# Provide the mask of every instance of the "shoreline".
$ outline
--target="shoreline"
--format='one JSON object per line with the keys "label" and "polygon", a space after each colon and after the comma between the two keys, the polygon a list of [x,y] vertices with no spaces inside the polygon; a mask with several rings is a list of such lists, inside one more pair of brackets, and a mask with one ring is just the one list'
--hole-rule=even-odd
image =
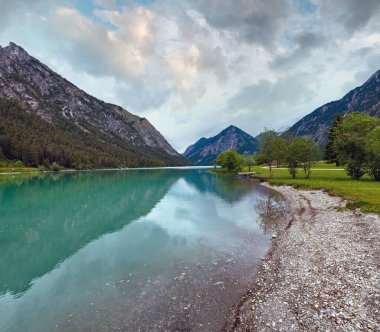
{"label": "shoreline", "polygon": [[352,211],[344,208],[347,200],[337,196],[332,196],[321,190],[298,190],[288,186],[274,186],[264,183],[262,184],[282,194],[288,205],[281,228],[273,240],[272,248],[264,258],[255,279],[254,284],[229,311],[223,331],[380,331],[380,217],[374,214],[365,214],[357,210]]}
{"label": "shoreline", "polygon": [[212,166],[166,166],[162,167],[146,167],[124,168],[107,168],[85,169],[81,170],[71,169],[62,169],[56,172],[52,171],[47,171],[39,172],[37,168],[35,170],[27,171],[2,172],[0,168],[0,175],[10,175],[29,174],[36,175],[34,174],[61,173],[84,172],[88,172],[111,171],[122,171],[145,170],[178,170],[197,169],[201,169],[199,170],[205,169],[205,170],[214,168]]}

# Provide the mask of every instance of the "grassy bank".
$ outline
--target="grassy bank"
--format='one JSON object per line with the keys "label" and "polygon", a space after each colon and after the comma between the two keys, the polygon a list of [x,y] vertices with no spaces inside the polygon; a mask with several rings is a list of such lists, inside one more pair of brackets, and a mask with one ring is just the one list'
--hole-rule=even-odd
{"label": "grassy bank", "polygon": [[359,207],[366,212],[372,212],[380,214],[380,183],[373,181],[367,176],[359,180],[353,180],[348,176],[344,170],[339,170],[335,165],[319,163],[313,166],[313,170],[310,178],[305,180],[302,170],[299,170],[296,179],[292,179],[287,169],[283,169],[273,168],[273,178],[269,180],[269,170],[260,166],[251,167],[251,171],[256,172],[258,177],[267,181],[271,184],[278,185],[291,185],[300,189],[323,189],[331,193],[339,195],[349,199],[350,201],[346,207],[353,208]]}
{"label": "grassy bank", "polygon": [[0,167],[0,174],[15,173],[33,173],[38,172],[37,168],[29,167]]}

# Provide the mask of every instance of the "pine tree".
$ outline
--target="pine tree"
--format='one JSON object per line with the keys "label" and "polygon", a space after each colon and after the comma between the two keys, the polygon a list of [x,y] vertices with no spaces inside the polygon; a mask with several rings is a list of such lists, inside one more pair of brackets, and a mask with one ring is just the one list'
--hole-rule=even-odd
{"label": "pine tree", "polygon": [[340,164],[335,146],[335,142],[336,134],[335,132],[338,125],[342,122],[343,118],[341,114],[337,113],[334,121],[329,131],[328,136],[327,142],[325,146],[325,155],[324,157],[326,161],[330,163],[334,163],[334,161],[338,167]]}

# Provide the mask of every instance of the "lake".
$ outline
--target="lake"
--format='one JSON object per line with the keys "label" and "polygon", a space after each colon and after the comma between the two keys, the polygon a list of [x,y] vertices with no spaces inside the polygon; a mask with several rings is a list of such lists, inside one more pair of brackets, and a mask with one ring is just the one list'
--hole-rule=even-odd
{"label": "lake", "polygon": [[59,173],[27,177],[0,177],[0,331],[162,331],[215,331],[221,328],[228,310],[251,285],[261,259],[270,247],[271,237],[281,219],[283,200],[277,193],[261,185],[256,180],[211,174],[203,169],[154,169],[140,170]]}

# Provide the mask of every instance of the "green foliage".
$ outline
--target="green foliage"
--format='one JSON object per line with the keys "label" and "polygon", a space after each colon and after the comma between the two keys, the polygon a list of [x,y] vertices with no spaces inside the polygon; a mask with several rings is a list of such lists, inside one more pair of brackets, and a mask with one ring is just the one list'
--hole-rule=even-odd
{"label": "green foliage", "polygon": [[38,168],[38,172],[42,173],[46,171],[46,169],[44,165],[39,165]]}
{"label": "green foliage", "polygon": [[288,170],[293,179],[296,178],[296,175],[298,171],[297,167],[299,166],[300,160],[299,141],[294,139],[291,143],[290,141],[287,148],[287,154],[286,161],[288,165]]}
{"label": "green foliage", "polygon": [[347,173],[352,179],[357,180],[361,178],[366,172],[363,161],[361,160],[350,159],[347,163],[346,168]]}
{"label": "green foliage", "polygon": [[266,159],[264,155],[262,153],[258,153],[253,156],[254,164],[255,165],[261,165],[266,163]]}
{"label": "green foliage", "polygon": [[269,168],[269,173],[271,177],[272,174],[272,166],[274,161],[279,158],[280,154],[279,142],[279,138],[275,132],[271,130],[268,130],[261,134],[261,136],[259,144],[260,153],[265,161]]}
{"label": "green foliage", "polygon": [[253,154],[247,151],[246,150],[243,154],[243,155],[245,162],[246,166],[248,166],[248,170],[249,172],[251,171],[251,167],[255,165],[255,159]]}
{"label": "green foliage", "polygon": [[366,140],[367,163],[367,172],[371,178],[372,178],[376,181],[380,181],[380,126],[375,128],[367,135]]}
{"label": "green foliage", "polygon": [[51,170],[54,172],[56,172],[60,171],[61,167],[58,163],[54,162],[53,162],[51,166]]}
{"label": "green foliage", "polygon": [[25,167],[21,161],[1,160],[0,161],[0,173],[9,173],[18,172],[16,173],[23,172],[36,172],[36,169],[34,168],[29,167]]}
{"label": "green foliage", "polygon": [[218,155],[216,160],[216,164],[229,171],[230,172],[236,171],[240,171],[244,166],[245,162],[244,157],[233,150],[228,150],[223,152]]}
{"label": "green foliage", "polygon": [[336,136],[336,132],[338,125],[342,122],[343,118],[341,114],[337,113],[334,121],[329,131],[328,136],[327,142],[325,148],[325,152],[324,157],[326,161],[330,163],[335,163],[338,167],[340,164],[340,162],[338,157],[338,153],[336,149],[335,142]]}
{"label": "green foliage", "polygon": [[15,167],[20,168],[24,167],[24,163],[22,161],[18,160],[14,163],[14,165]]}
{"label": "green foliage", "polygon": [[347,174],[353,179],[360,179],[365,174],[368,157],[366,145],[366,141],[368,136],[373,129],[380,125],[380,119],[369,116],[363,113],[351,113],[344,117],[344,118],[337,126],[335,132],[335,138],[334,145],[337,152],[337,157],[346,163]]}
{"label": "green foliage", "polygon": [[306,137],[299,137],[290,142],[289,155],[293,155],[293,164],[291,161],[289,164],[289,171],[295,178],[296,170],[290,171],[291,164],[296,167],[301,166],[304,172],[306,178],[309,178],[311,174],[311,166],[313,162],[319,159],[321,155],[320,150],[316,143],[309,137],[305,136]]}
{"label": "green foliage", "polygon": [[272,131],[267,131],[262,134],[260,144],[260,154],[269,166],[270,178],[272,174],[272,166],[275,161],[278,165],[286,163],[288,167],[289,172],[294,179],[298,171],[298,167],[302,166],[306,177],[309,177],[311,173],[311,163],[314,161],[319,159],[320,155],[319,148],[310,137],[296,137],[289,133],[279,136]]}

